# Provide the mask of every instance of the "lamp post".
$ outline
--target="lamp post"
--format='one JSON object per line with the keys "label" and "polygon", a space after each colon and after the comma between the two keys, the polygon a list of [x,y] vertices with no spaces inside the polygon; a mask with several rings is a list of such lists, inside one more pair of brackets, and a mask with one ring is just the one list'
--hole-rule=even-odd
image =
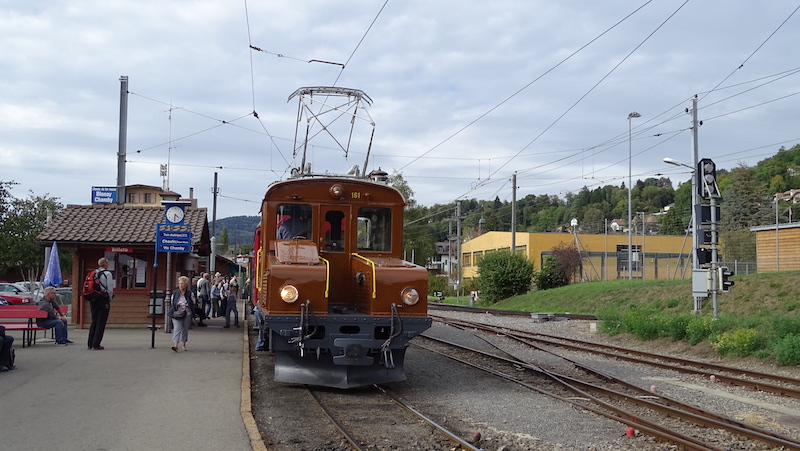
{"label": "lamp post", "polygon": [[632,112],[628,114],[629,130],[629,169],[628,192],[628,222],[627,220],[628,228],[628,279],[632,281],[632,211],[632,132],[631,119],[642,117],[638,112]]}

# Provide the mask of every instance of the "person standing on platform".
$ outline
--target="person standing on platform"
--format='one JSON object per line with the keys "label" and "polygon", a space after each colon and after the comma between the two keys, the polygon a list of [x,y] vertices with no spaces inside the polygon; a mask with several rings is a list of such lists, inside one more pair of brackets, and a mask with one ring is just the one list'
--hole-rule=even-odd
{"label": "person standing on platform", "polygon": [[207,319],[211,313],[210,286],[209,274],[206,271],[197,282],[198,297],[205,316]]}
{"label": "person standing on platform", "polygon": [[178,344],[182,342],[183,351],[187,350],[188,333],[197,301],[196,297],[193,292],[189,287],[190,281],[187,276],[181,276],[178,280],[178,288],[173,291],[168,316],[172,319],[173,327],[172,345],[171,349],[175,352],[178,352]]}
{"label": "person standing on platform", "polygon": [[113,290],[114,284],[111,273],[108,269],[108,261],[105,257],[98,260],[97,276],[102,294],[93,297],[89,300],[92,319],[88,337],[88,350],[101,350],[105,349],[101,344],[110,311],[110,303],[114,296]]}
{"label": "person standing on platform", "polygon": [[215,280],[211,285],[210,294],[212,306],[212,318],[221,317],[225,309],[224,305],[221,305],[220,289],[221,283],[216,277]]}
{"label": "person standing on platform", "polygon": [[234,324],[235,327],[240,327],[239,322],[239,317],[237,304],[238,300],[238,286],[229,286],[228,292],[229,291],[225,313],[225,324],[222,328],[230,328],[230,315],[232,311],[235,317]]}

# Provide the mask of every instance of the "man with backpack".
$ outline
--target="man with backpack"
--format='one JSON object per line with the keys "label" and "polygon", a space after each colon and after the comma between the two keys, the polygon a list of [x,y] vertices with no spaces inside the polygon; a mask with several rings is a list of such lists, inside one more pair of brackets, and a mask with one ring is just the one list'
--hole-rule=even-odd
{"label": "man with backpack", "polygon": [[113,279],[111,273],[107,270],[108,266],[108,261],[105,257],[98,260],[98,268],[94,271],[99,291],[91,295],[84,296],[90,303],[90,308],[92,319],[88,337],[88,350],[103,350],[104,348],[101,344],[110,310],[110,302],[113,297]]}

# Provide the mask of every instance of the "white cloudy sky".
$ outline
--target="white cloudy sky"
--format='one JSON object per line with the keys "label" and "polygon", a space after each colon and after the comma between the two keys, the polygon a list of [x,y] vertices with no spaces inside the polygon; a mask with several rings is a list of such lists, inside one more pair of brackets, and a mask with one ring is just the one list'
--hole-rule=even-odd
{"label": "white cloudy sky", "polygon": [[[214,172],[220,177],[217,217],[257,214],[263,193],[271,182],[286,177],[291,164],[297,104],[286,100],[298,87],[335,85],[363,90],[374,100],[369,112],[377,125],[370,168],[402,173],[422,206],[449,202],[459,198],[511,200],[510,176],[517,171],[520,198],[528,194],[558,194],[625,182],[628,176],[628,113],[636,111],[643,117],[631,120],[633,180],[663,173],[676,182],[688,180],[687,170],[662,163],[664,156],[691,163],[690,98],[699,96],[699,158],[712,158],[720,169],[755,163],[799,142],[800,60],[800,3],[787,1],[707,0],[512,1],[360,0],[194,0],[0,0],[0,180],[18,182],[13,194],[55,195],[65,204],[89,204],[91,186],[116,186],[121,75],[129,76],[126,184],[162,185],[158,165],[170,162],[170,188],[188,197],[190,186],[201,205],[211,208]],[[341,171],[364,160],[359,146],[346,162],[340,152],[321,146],[310,155],[315,170]],[[347,67],[312,62],[308,60],[338,62]]]}

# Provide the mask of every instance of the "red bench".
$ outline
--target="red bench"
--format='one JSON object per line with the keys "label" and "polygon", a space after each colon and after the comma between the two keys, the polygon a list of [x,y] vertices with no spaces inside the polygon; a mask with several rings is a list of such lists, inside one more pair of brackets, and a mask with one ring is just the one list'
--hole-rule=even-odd
{"label": "red bench", "polygon": [[[31,305],[8,305],[0,306],[0,321],[7,320],[13,320],[0,323],[8,331],[23,331],[23,337],[22,342],[23,348],[36,343],[36,331],[46,329],[37,325],[35,320],[39,318],[47,318],[47,312],[43,310],[39,310],[37,304]],[[70,306],[59,306],[62,313],[66,316]]]}

